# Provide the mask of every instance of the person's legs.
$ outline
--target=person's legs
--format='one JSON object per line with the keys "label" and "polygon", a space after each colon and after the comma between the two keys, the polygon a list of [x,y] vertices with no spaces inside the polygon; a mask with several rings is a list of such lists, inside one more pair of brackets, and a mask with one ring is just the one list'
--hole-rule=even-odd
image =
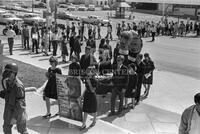
{"label": "person's legs", "polygon": [[97,113],[95,112],[96,113],[92,113],[93,118],[93,122],[92,122],[91,126],[93,126],[97,123],[96,122]]}
{"label": "person's legs", "polygon": [[50,99],[47,97],[45,97],[45,99],[47,111],[46,115],[50,115],[51,114],[50,111]]}
{"label": "person's legs", "polygon": [[3,128],[3,130],[4,134],[12,134],[12,126],[14,126],[10,124],[10,122],[4,121]]}
{"label": "person's legs", "polygon": [[151,84],[146,84],[145,97],[147,97],[149,93],[150,85]]}
{"label": "person's legs", "polygon": [[35,39],[32,39],[32,52],[34,52],[35,43]]}
{"label": "person's legs", "polygon": [[56,47],[55,49],[56,45],[55,41],[52,41],[53,52],[53,56],[55,56],[55,55],[56,50],[55,52]]}
{"label": "person's legs", "polygon": [[8,39],[9,51],[10,55],[12,55],[11,46],[11,39],[9,37]]}
{"label": "person's legs", "polygon": [[26,37],[27,49],[29,50],[30,49],[29,46],[29,37]]}
{"label": "person's legs", "polygon": [[80,128],[85,128],[86,124],[86,120],[87,120],[88,113],[84,112],[83,116],[83,120],[82,127]]}
{"label": "person's legs", "polygon": [[120,99],[119,106],[118,113],[122,112],[123,108],[123,104],[124,96],[122,90],[120,93],[120,90],[118,94],[119,96],[119,101]]}
{"label": "person's legs", "polygon": [[55,45],[55,53],[54,53],[56,57],[57,53],[58,43],[56,40]]}
{"label": "person's legs", "polygon": [[24,134],[28,134],[27,127],[26,126],[26,122],[24,123],[18,124],[17,122],[17,129],[19,133]]}
{"label": "person's legs", "polygon": [[35,40],[36,53],[37,54],[38,54],[39,44],[38,40]]}
{"label": "person's legs", "polygon": [[111,102],[111,113],[115,113],[115,102],[117,95],[116,91],[116,87],[112,89]]}

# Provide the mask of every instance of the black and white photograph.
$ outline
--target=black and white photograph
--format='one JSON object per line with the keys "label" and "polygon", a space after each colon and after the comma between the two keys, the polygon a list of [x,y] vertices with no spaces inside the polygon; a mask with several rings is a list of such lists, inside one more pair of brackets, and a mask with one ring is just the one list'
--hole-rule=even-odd
{"label": "black and white photograph", "polygon": [[122,134],[200,134],[200,0],[0,0],[0,123],[0,134]]}

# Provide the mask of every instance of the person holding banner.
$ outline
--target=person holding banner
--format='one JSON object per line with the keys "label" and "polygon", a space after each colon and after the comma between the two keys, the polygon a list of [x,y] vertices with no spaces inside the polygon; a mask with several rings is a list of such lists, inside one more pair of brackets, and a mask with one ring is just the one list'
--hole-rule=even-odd
{"label": "person holding banner", "polygon": [[56,73],[61,74],[62,74],[61,69],[59,68],[57,68],[58,62],[57,58],[52,56],[53,57],[50,57],[49,61],[51,66],[48,70],[47,74],[46,72],[46,76],[48,79],[48,81],[44,90],[44,95],[43,99],[45,100],[46,104],[47,112],[43,117],[43,118],[47,118],[51,116],[50,109],[50,98],[52,99],[56,99],[57,101],[57,92],[56,77]]}
{"label": "person holding banner", "polygon": [[94,66],[90,66],[86,71],[87,73],[86,82],[85,84],[86,88],[83,94],[83,107],[82,109],[84,113],[83,118],[83,123],[80,129],[81,130],[85,129],[86,127],[86,122],[88,114],[89,113],[91,113],[93,116],[93,121],[91,125],[89,126],[92,127],[96,124],[97,108],[97,100],[95,91],[96,89],[96,85],[97,83],[94,77],[95,73],[96,75],[95,68]]}

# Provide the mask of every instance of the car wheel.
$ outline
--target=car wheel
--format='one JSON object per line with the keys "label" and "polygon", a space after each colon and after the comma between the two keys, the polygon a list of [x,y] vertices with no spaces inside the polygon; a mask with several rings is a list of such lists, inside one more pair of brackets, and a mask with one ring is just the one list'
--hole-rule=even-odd
{"label": "car wheel", "polygon": [[4,28],[6,29],[3,29],[3,35],[7,35],[6,34],[8,30],[9,29]]}

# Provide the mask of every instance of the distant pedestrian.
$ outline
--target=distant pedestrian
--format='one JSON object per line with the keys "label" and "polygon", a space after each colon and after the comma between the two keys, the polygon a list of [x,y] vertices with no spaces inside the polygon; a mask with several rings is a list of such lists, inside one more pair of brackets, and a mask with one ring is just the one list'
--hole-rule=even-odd
{"label": "distant pedestrian", "polygon": [[47,71],[46,76],[48,80],[48,81],[44,90],[44,94],[43,99],[45,100],[46,104],[47,113],[42,117],[44,118],[49,118],[51,116],[50,107],[50,98],[53,99],[57,100],[57,93],[56,78],[56,73],[58,74],[62,74],[61,69],[59,68],[57,68],[58,62],[57,58],[52,56],[49,60],[51,67],[48,68],[48,73]]}
{"label": "distant pedestrian", "polygon": [[99,23],[97,27],[98,37],[98,39],[101,39],[101,23]]}
{"label": "distant pedestrian", "polygon": [[27,25],[25,25],[23,30],[25,30],[21,33],[23,34],[24,48],[28,50],[30,49],[29,46],[29,36],[30,38],[29,30]]}
{"label": "distant pedestrian", "polygon": [[113,40],[112,33],[112,25],[109,23],[107,27],[107,33],[106,38],[109,39],[109,37],[112,41]]}
{"label": "distant pedestrian", "polygon": [[8,38],[9,51],[10,55],[13,55],[13,51],[14,39],[16,35],[14,29],[13,31],[12,26],[9,26],[9,29],[6,34]]}
{"label": "distant pedestrian", "polygon": [[153,24],[151,27],[151,29],[152,41],[155,41],[156,29],[155,25]]}
{"label": "distant pedestrian", "polygon": [[184,110],[183,114],[182,112],[181,121],[179,127],[179,134],[199,134],[200,132],[200,124],[199,126],[200,122],[200,93],[197,93],[194,97],[194,99],[195,105],[193,105]]}
{"label": "distant pedestrian", "polygon": [[56,56],[57,55],[57,51],[59,40],[59,34],[57,28],[54,33],[52,35],[52,40],[53,52],[53,56]]}
{"label": "distant pedestrian", "polygon": [[38,43],[40,36],[39,35],[39,31],[37,26],[36,25],[35,23],[34,25],[31,29],[31,33],[32,43],[32,52],[34,52],[34,47],[37,55],[38,53],[39,45],[39,41]]}
{"label": "distant pedestrian", "polygon": [[61,51],[62,61],[66,63],[67,61],[66,60],[66,56],[68,56],[68,52],[67,45],[68,44],[67,40],[67,36],[63,33],[62,32],[61,43]]}

